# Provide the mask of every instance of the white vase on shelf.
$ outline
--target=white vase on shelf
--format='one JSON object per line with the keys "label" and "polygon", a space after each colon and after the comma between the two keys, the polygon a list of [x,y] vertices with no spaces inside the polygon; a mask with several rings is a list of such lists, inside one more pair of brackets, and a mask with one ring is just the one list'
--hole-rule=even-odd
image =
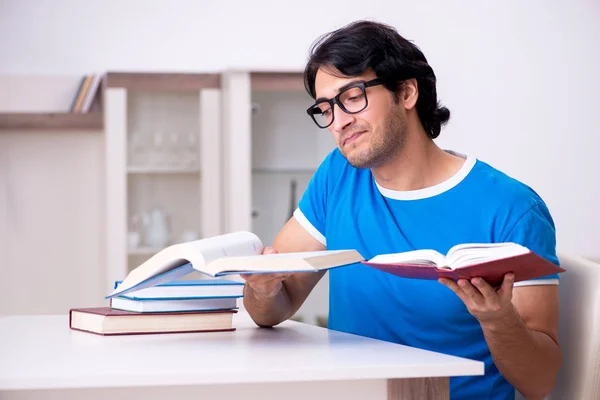
{"label": "white vase on shelf", "polygon": [[171,237],[169,218],[168,214],[160,208],[154,208],[154,209],[143,214],[145,231],[144,240],[146,245],[152,248],[162,249],[170,243]]}

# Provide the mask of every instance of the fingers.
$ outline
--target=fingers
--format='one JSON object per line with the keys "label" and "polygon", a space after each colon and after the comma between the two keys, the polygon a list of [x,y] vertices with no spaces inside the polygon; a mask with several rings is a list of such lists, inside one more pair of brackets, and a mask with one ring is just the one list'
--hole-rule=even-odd
{"label": "fingers", "polygon": [[270,246],[265,246],[263,249],[262,255],[263,254],[276,254],[279,252],[272,247]]}
{"label": "fingers", "polygon": [[453,280],[445,278],[439,278],[438,281],[439,283],[443,284],[448,287],[456,293],[456,292],[458,288],[456,284]]}
{"label": "fingers", "polygon": [[471,282],[483,296],[484,297],[488,299],[492,299],[496,297],[497,296],[496,292],[484,279],[477,277],[471,279]]}
{"label": "fingers", "polygon": [[249,273],[247,274],[240,274],[244,279],[261,280],[270,280],[276,278],[286,278],[292,275],[292,273]]}
{"label": "fingers", "polygon": [[498,294],[501,298],[505,299],[504,298],[512,299],[512,296],[515,278],[513,273],[509,273],[504,276],[504,279],[501,286],[502,287],[498,290]]}
{"label": "fingers", "polygon": [[283,281],[291,275],[290,273],[280,273],[276,274],[240,274],[246,281],[248,287],[252,289],[253,296],[256,298],[269,298],[275,296],[280,292],[283,285],[284,285]]}
{"label": "fingers", "polygon": [[274,280],[282,281],[292,275],[291,273],[278,273],[266,274],[260,273],[258,274],[240,274],[240,276],[251,284],[264,284]]}
{"label": "fingers", "polygon": [[498,292],[482,278],[478,277],[470,279],[470,283],[468,279],[460,279],[456,282],[446,278],[439,279],[438,281],[444,284],[451,289],[457,294],[461,292],[470,297],[477,300],[483,297],[487,299],[494,299],[503,287],[505,292],[509,291],[512,295],[512,283],[514,283],[514,274],[510,278],[508,273],[503,282],[502,287]]}
{"label": "fingers", "polygon": [[505,311],[510,309],[512,294],[514,279],[514,274],[505,274],[501,288],[496,290],[487,282],[480,277],[476,277],[469,280],[465,279],[460,279],[456,282],[445,277],[437,280],[452,290],[463,302],[471,314],[481,322],[490,320],[501,317]]}
{"label": "fingers", "polygon": [[481,292],[466,279],[459,279],[458,282],[458,286],[462,289],[465,294],[476,302],[483,300],[483,296]]}
{"label": "fingers", "polygon": [[[283,286],[283,281],[293,274],[291,273],[244,273],[239,275],[247,282],[247,286],[251,288],[252,297],[272,297],[277,295]],[[277,254],[277,250],[270,246],[265,246],[262,251],[262,255]]]}
{"label": "fingers", "polygon": [[468,280],[464,279],[460,279],[456,282],[450,279],[444,278],[440,278],[438,281],[451,289],[463,302],[478,303],[484,300],[483,296],[476,287],[471,284]]}
{"label": "fingers", "polygon": [[450,279],[445,278],[441,278],[437,280],[446,286],[450,289],[464,302],[467,300],[466,296],[462,289],[460,288],[456,282]]}

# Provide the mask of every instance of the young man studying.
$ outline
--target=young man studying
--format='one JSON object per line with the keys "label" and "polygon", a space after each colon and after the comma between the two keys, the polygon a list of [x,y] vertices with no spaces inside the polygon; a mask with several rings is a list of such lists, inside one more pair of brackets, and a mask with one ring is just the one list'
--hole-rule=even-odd
{"label": "young man studying", "polygon": [[[313,48],[305,70],[305,85],[315,103],[306,111],[318,126],[329,130],[338,146],[326,157],[313,177],[293,216],[281,230],[268,252],[289,252],[355,248],[367,259],[379,254],[422,249],[434,249],[445,254],[455,244],[479,242],[515,242],[558,264],[555,247],[555,226],[545,203],[531,188],[472,156],[441,149],[433,141],[449,118],[449,110],[438,105],[435,74],[421,51],[390,27],[379,23],[360,21],[326,35]],[[330,270],[330,301],[329,328],[485,362],[485,376],[451,378],[450,385],[451,399],[514,399],[516,389],[529,399],[542,398],[552,390],[562,357],[557,338],[558,312],[558,275],[515,284],[511,274],[506,275],[501,287],[496,290],[481,279],[438,282],[400,278],[363,265]],[[244,304],[253,319],[259,326],[273,326],[291,317],[300,307],[323,274],[319,273],[246,276]]]}

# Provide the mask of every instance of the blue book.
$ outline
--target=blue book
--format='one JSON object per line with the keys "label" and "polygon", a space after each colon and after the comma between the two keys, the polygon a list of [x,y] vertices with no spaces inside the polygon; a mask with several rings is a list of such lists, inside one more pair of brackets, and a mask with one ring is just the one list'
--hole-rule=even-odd
{"label": "blue book", "polygon": [[170,246],[160,251],[138,267],[131,271],[119,286],[105,298],[110,298],[165,283],[175,280],[192,272],[197,271],[212,278],[236,274],[282,273],[303,272],[316,272],[346,265],[358,263],[365,259],[355,250],[328,250],[309,252],[283,253],[262,255],[263,245],[259,238],[253,233],[241,231],[189,242],[181,243]]}
{"label": "blue book", "polygon": [[196,311],[212,311],[237,309],[237,297],[209,298],[172,299],[167,298],[163,298],[156,300],[145,300],[133,299],[119,296],[111,299],[111,308],[128,311],[145,313],[146,312],[173,312]]}
{"label": "blue book", "polygon": [[[227,298],[238,298],[243,296],[243,283],[237,281],[221,279],[204,279],[200,280],[179,280],[171,281],[133,291],[121,295],[118,297],[134,300],[179,300]],[[116,281],[114,287],[117,290],[122,283],[122,281]]]}

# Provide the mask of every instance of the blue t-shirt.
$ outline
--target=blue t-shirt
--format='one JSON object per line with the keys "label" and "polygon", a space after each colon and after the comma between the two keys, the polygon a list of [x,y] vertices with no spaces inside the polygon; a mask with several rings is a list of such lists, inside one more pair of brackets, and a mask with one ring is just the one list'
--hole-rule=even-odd
{"label": "blue t-shirt", "polygon": [[[452,178],[438,185],[420,190],[400,192],[386,189],[378,185],[369,169],[359,169],[352,167],[336,148],[327,157],[316,172],[301,199],[295,217],[315,238],[332,250],[355,248],[367,259],[379,254],[424,249],[434,249],[444,254],[455,244],[474,242],[516,242],[558,264],[555,248],[555,227],[549,211],[543,201],[532,189],[481,161],[466,155],[464,165]],[[436,281],[405,279],[359,264],[330,270],[329,328],[341,331],[485,362],[485,376],[450,378],[451,399],[514,399],[515,389],[504,379],[494,364],[479,323],[468,311],[465,305],[450,289]],[[537,283],[558,284],[558,275],[543,278]],[[520,282],[514,286],[525,285],[532,282]]]}

